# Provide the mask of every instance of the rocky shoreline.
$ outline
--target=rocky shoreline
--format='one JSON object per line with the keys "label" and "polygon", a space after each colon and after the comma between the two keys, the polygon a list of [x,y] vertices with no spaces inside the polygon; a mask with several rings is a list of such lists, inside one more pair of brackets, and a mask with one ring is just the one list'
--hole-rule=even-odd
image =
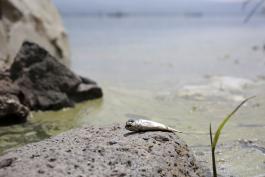
{"label": "rocky shoreline", "polygon": [[96,82],[84,77],[76,75],[72,71],[49,54],[45,49],[34,43],[28,41],[24,42],[13,63],[8,70],[0,72],[0,125],[4,125],[25,122],[30,110],[58,110],[67,107],[72,107],[75,103],[92,99],[101,98],[103,95],[101,88],[97,86]]}
{"label": "rocky shoreline", "polygon": [[155,131],[157,132],[132,133],[128,131],[121,125],[112,125],[112,126],[97,128],[98,127],[87,126],[82,128],[71,130],[49,139],[37,143],[29,144],[15,150],[11,150],[0,158],[0,176],[18,177],[27,176],[39,176],[48,177],[55,176],[59,177],[72,176],[97,176],[101,177],[106,176],[167,176],[190,177],[207,176],[205,171],[196,160],[186,144],[174,133]]}

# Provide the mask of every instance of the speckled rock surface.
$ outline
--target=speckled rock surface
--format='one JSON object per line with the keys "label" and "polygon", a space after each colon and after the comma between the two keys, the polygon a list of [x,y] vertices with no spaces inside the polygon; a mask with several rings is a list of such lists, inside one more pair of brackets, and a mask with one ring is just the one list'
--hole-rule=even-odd
{"label": "speckled rock surface", "polygon": [[178,136],[173,133],[165,132],[130,133],[119,125],[101,128],[87,127],[72,130],[47,140],[25,146],[9,152],[0,158],[0,176],[17,177],[32,176],[62,177],[69,176],[96,176],[100,177],[107,176],[165,176],[188,177],[205,176],[202,170],[187,146]]}
{"label": "speckled rock surface", "polygon": [[69,61],[70,53],[68,39],[59,14],[52,2],[52,0],[37,1],[35,0],[1,0],[0,3],[0,69],[8,68],[12,62],[22,43],[26,40],[34,42],[39,44],[42,46],[63,63],[68,65]]}

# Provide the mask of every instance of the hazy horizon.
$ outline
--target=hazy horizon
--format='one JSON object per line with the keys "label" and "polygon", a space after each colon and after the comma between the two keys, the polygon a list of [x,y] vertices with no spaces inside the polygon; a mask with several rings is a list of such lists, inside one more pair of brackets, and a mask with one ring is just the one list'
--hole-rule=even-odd
{"label": "hazy horizon", "polygon": [[101,13],[118,12],[116,11],[127,13],[171,13],[199,12],[208,15],[242,15],[248,13],[251,7],[251,3],[249,8],[244,10],[242,7],[244,2],[240,0],[186,0],[180,0],[176,1],[172,0],[144,0],[146,1],[138,0],[111,0],[107,1],[103,0],[77,0],[74,2],[70,0],[54,0],[55,4],[59,8],[60,12],[65,14],[70,13],[70,14],[79,13]]}

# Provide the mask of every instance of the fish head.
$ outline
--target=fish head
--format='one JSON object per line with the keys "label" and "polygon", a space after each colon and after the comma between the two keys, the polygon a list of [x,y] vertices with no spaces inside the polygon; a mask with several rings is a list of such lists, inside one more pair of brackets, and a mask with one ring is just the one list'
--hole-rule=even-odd
{"label": "fish head", "polygon": [[130,119],[126,122],[125,128],[128,130],[133,131],[137,131],[137,125],[136,120]]}

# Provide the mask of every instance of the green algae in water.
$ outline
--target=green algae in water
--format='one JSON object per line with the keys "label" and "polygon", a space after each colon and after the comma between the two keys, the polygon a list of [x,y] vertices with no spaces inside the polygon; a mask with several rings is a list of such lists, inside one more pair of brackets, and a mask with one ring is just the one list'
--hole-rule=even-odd
{"label": "green algae in water", "polygon": [[42,125],[38,124],[33,124],[29,122],[30,123],[26,123],[19,125],[15,125],[7,127],[1,127],[0,134],[0,154],[4,152],[4,150],[22,145],[33,142],[37,141],[50,137],[50,135]]}
{"label": "green algae in water", "polygon": [[100,98],[99,100],[89,101],[79,104],[78,104],[73,108],[66,108],[60,111],[32,112],[30,117],[28,118],[28,122],[21,124],[10,126],[0,127],[0,154],[4,153],[8,149],[18,147],[30,143],[39,141],[68,130],[74,128],[81,126],[80,119],[89,115],[98,110],[101,105],[102,101]]}

